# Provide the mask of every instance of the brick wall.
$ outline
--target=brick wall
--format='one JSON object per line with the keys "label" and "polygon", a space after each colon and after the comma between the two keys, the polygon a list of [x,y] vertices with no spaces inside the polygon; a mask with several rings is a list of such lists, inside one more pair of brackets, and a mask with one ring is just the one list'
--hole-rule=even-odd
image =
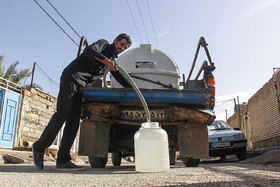
{"label": "brick wall", "polygon": [[[39,89],[31,88],[31,90],[23,90],[21,100],[21,105],[18,125],[17,136],[15,144],[15,148],[25,146],[29,146],[37,140],[40,136],[45,127],[46,127],[56,108],[56,98],[53,96]],[[55,140],[54,144],[57,144]]]}
{"label": "brick wall", "polygon": [[[278,99],[280,90],[280,70],[275,75],[275,81],[273,77],[254,95],[250,98],[245,108],[240,111],[241,117],[241,124],[240,128],[246,135],[248,139],[249,143],[253,149],[280,146],[280,119]],[[229,124],[234,127],[239,127],[239,116],[237,112],[227,120]],[[276,90],[275,83],[277,84],[278,90]]]}

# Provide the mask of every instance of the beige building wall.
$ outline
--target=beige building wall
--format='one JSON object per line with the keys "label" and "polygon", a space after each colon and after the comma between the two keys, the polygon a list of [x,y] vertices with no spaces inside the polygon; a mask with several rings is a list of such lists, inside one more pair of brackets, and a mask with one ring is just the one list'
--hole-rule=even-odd
{"label": "beige building wall", "polygon": [[271,147],[276,147],[280,146],[280,107],[278,102],[280,90],[280,71],[278,71],[261,89],[257,91],[257,93],[250,98],[247,104],[240,112],[240,118],[241,124],[239,121],[239,113],[237,112],[232,116],[228,119],[228,123],[233,127],[240,127],[243,132],[245,133],[248,140],[248,149],[257,149]]}
{"label": "beige building wall", "polygon": [[[20,147],[29,147],[38,139],[45,128],[56,109],[56,98],[53,96],[39,89],[31,88],[31,90],[22,90],[21,105],[19,118],[18,125],[17,134],[15,142],[15,148]],[[54,145],[58,144],[55,140]]]}

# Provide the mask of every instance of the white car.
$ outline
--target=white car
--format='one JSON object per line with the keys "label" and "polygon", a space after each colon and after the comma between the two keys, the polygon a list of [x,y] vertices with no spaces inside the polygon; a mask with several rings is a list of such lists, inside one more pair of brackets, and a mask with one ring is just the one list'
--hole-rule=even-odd
{"label": "white car", "polygon": [[236,155],[239,160],[245,160],[247,156],[246,145],[247,147],[247,140],[243,132],[236,128],[233,129],[229,124],[224,121],[220,120],[215,120],[211,125],[207,126],[208,130],[209,146],[209,156],[212,157],[219,157],[222,159],[221,160],[226,158],[226,155]]}

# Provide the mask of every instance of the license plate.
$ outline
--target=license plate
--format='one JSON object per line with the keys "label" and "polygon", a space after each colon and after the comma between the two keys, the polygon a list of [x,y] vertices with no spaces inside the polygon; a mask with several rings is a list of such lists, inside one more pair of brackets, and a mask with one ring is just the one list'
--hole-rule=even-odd
{"label": "license plate", "polygon": [[[147,119],[147,115],[145,111],[141,110],[122,110],[121,113],[121,118],[123,119],[136,120]],[[164,112],[164,110],[150,110],[151,118],[152,119],[159,119],[157,120],[163,119],[161,120],[165,119]]]}
{"label": "license plate", "polygon": [[223,142],[221,143],[212,143],[211,146],[212,148],[223,147],[227,147],[231,146],[231,143],[229,142]]}

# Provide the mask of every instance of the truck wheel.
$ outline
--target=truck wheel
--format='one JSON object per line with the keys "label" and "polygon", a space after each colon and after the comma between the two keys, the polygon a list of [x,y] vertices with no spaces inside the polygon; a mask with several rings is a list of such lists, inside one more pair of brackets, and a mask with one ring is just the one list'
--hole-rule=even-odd
{"label": "truck wheel", "polygon": [[113,166],[120,166],[121,164],[121,153],[119,152],[115,153],[112,153],[111,157],[112,155],[112,162]]}
{"label": "truck wheel", "polygon": [[245,160],[247,157],[247,151],[245,150],[241,152],[242,153],[236,154],[236,155],[239,161]]}
{"label": "truck wheel", "polygon": [[183,158],[183,161],[186,167],[197,167],[199,165],[200,161],[200,159],[185,158]]}
{"label": "truck wheel", "polygon": [[169,151],[170,165],[175,165],[176,163],[177,158],[176,151]]}
{"label": "truck wheel", "polygon": [[220,158],[220,160],[225,160],[226,159],[226,155],[221,155]]}
{"label": "truck wheel", "polygon": [[88,156],[89,162],[92,168],[105,168],[105,167],[107,163],[108,158],[107,157],[103,158],[105,157],[94,157]]}

